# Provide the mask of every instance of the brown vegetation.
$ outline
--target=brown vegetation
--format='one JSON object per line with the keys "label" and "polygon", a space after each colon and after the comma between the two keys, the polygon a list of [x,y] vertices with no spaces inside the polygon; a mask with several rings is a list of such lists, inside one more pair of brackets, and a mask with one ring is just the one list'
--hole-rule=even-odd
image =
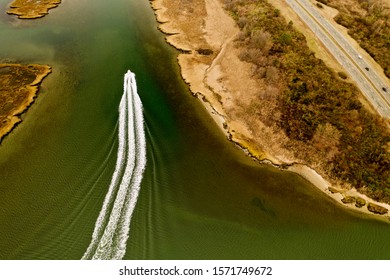
{"label": "brown vegetation", "polygon": [[322,0],[321,2],[337,9],[340,13],[335,17],[336,22],[348,28],[348,32],[360,45],[364,49],[373,57],[384,70],[385,75],[390,79],[390,6],[386,6],[385,2],[381,0]]}
{"label": "brown vegetation", "polygon": [[342,80],[344,76],[331,70],[308,49],[304,36],[294,29],[292,22],[287,23],[277,10],[265,0],[225,0],[225,6],[234,18],[241,30],[236,39],[236,46],[241,49],[240,59],[253,64],[252,71],[253,77],[263,82],[266,86],[250,104],[245,116],[241,116],[249,121],[256,118],[275,131],[283,130],[289,140],[280,143],[287,149],[291,151],[298,160],[313,166],[323,174],[327,174],[328,179],[335,182],[343,182],[378,200],[390,202],[390,133],[383,119],[367,111],[358,100],[361,95],[356,87]]}
{"label": "brown vegetation", "polygon": [[377,214],[383,215],[388,213],[388,209],[379,205],[373,203],[369,203],[367,206],[367,207],[369,211],[374,213]]}
{"label": "brown vegetation", "polygon": [[57,7],[61,2],[61,0],[14,0],[10,5],[10,9],[6,13],[16,15],[22,19],[31,19],[40,18],[48,14],[49,9]]}
{"label": "brown vegetation", "polygon": [[49,66],[32,64],[33,65],[8,64],[0,64],[0,142],[2,137],[9,133],[15,125],[21,121],[18,115],[24,112],[33,101],[38,90],[38,86],[45,77],[51,72],[51,68]]}

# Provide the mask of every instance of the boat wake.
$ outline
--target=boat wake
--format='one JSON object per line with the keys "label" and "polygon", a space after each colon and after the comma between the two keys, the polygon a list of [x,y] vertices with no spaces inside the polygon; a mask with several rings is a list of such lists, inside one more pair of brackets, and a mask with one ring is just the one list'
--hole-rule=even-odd
{"label": "boat wake", "polygon": [[116,165],[107,194],[104,200],[103,205],[96,222],[91,242],[82,259],[122,259],[126,251],[126,247],[129,234],[131,218],[136,204],[144,171],[146,164],[146,145],[142,107],[142,104],[137,92],[135,74],[129,71],[125,74],[124,81],[124,91],[119,108],[119,121],[118,136],[119,140]]}

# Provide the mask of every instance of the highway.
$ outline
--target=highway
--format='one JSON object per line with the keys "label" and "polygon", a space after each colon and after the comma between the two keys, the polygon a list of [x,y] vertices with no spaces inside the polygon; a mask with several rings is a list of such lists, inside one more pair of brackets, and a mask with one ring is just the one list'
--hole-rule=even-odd
{"label": "highway", "polygon": [[382,79],[375,71],[374,67],[362,57],[358,51],[353,47],[343,35],[318,12],[316,7],[309,0],[285,0],[295,12],[306,24],[321,41],[324,45],[349,74],[369,102],[370,102],[380,115],[386,119],[390,119],[390,87],[388,79]]}

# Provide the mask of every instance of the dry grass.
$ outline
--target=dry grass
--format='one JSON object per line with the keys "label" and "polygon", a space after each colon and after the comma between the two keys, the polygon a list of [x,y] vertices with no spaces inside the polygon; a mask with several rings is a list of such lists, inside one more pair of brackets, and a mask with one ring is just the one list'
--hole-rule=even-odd
{"label": "dry grass", "polygon": [[31,19],[40,18],[48,14],[49,9],[57,7],[61,2],[61,0],[14,0],[10,5],[10,9],[6,13],[16,15],[22,19]]}
{"label": "dry grass", "polygon": [[33,101],[38,90],[38,87],[42,80],[51,72],[50,66],[40,65],[0,64],[0,141],[20,120],[19,115],[27,109]]}

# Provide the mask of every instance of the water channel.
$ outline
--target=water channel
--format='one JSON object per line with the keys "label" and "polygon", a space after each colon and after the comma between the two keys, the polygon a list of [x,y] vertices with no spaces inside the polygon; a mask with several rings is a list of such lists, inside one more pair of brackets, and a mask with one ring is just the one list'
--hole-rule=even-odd
{"label": "water channel", "polygon": [[365,218],[343,209],[299,176],[256,163],[224,137],[197,99],[191,96],[186,84],[182,81],[176,59],[177,51],[165,43],[164,36],[158,30],[154,15],[148,0],[87,1],[64,1],[46,17],[36,20],[19,20],[4,13],[10,0],[0,0],[0,60],[13,62],[49,64],[54,70],[44,81],[37,100],[23,117],[23,121],[0,145],[0,259],[81,259],[91,242],[93,230],[113,175],[117,158],[119,105],[123,92],[123,78],[128,69],[135,73],[139,95],[143,105],[147,151],[147,162],[137,203],[132,216],[124,259],[390,259],[390,225]]}

